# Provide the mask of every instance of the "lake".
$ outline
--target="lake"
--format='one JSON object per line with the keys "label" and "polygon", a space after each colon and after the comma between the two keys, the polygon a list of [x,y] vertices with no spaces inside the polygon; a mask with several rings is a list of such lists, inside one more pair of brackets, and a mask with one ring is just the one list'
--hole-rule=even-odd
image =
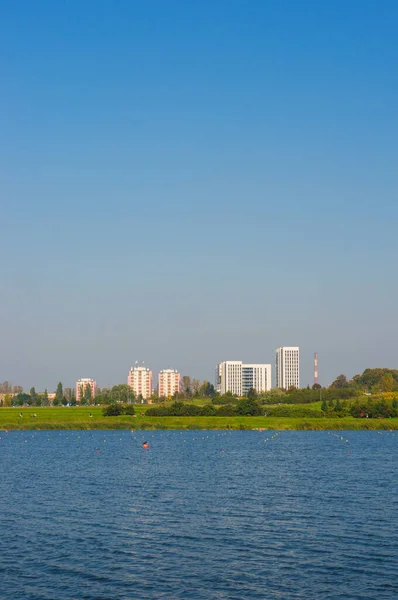
{"label": "lake", "polygon": [[[340,432],[158,431],[154,432],[106,431],[0,431],[0,528],[0,599],[25,600],[231,599],[242,600],[346,599],[398,600],[398,432]],[[141,447],[148,440],[149,449]]]}

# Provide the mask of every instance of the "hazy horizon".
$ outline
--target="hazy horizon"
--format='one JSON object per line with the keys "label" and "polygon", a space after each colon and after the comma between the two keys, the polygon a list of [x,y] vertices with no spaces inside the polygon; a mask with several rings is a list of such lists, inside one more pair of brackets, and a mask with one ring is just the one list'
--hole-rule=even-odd
{"label": "hazy horizon", "polygon": [[233,359],[271,363],[275,382],[275,348],[284,345],[300,346],[302,386],[313,383],[313,353],[318,351],[320,384],[329,385],[341,372],[350,377],[368,367],[397,367],[396,279],[398,191],[398,47],[396,39],[397,2],[337,2],[324,6],[314,0],[245,3],[235,0],[195,4],[178,1],[59,3],[21,0],[0,7],[2,93],[0,97],[1,158],[0,185],[3,226],[0,238],[2,290],[1,299],[0,378],[30,388],[55,390],[58,380],[68,387],[81,377],[94,377],[101,387],[125,381],[131,364],[143,360],[155,373],[168,366],[190,376],[213,381],[216,362]]}

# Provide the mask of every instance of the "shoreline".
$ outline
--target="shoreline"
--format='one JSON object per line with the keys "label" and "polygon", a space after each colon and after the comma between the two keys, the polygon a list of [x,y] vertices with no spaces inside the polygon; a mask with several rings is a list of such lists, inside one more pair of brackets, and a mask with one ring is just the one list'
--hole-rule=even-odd
{"label": "shoreline", "polygon": [[311,430],[315,431],[330,430],[386,430],[398,430],[398,418],[390,419],[355,419],[351,418],[331,419],[327,418],[255,417],[154,417],[129,418],[123,417],[105,417],[87,420],[35,419],[35,422],[26,422],[20,423],[10,422],[0,419],[0,430],[7,431],[72,430],[245,430],[249,431],[270,430],[294,430],[298,431]]}
{"label": "shoreline", "polygon": [[0,408],[0,430],[16,431],[55,430],[315,430],[398,430],[398,418],[356,418],[349,416],[342,417],[314,416],[221,416],[167,416],[159,417],[146,415],[147,407],[135,406],[136,414],[104,417],[101,406],[88,406],[83,407],[32,407],[14,408],[4,407]]}

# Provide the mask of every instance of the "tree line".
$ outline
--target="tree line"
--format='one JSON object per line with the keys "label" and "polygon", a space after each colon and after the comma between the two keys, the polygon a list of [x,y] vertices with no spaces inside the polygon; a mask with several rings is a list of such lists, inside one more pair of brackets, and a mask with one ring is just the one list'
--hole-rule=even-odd
{"label": "tree line", "polygon": [[[322,401],[327,403],[348,400],[366,394],[376,395],[381,393],[398,392],[398,370],[385,368],[365,369],[362,374],[358,374],[349,380],[342,374],[338,376],[328,388],[324,388],[317,384],[313,386],[301,389],[291,388],[287,390],[277,388],[266,392],[257,393],[253,388],[247,392],[247,398],[256,400],[260,405],[283,404],[306,404]],[[210,399],[213,404],[223,405],[236,403],[238,398],[229,392],[223,395],[218,394],[213,386],[209,381],[183,376],[181,380],[180,392],[169,398],[159,397],[156,392],[148,399],[144,400],[141,396],[137,397],[127,384],[119,384],[109,388],[98,388],[94,398],[89,385],[82,389],[80,405],[105,405],[118,403],[125,404],[148,402],[155,404],[163,404],[166,400],[173,401],[189,401],[193,399]],[[60,381],[57,386],[54,398],[50,398],[47,390],[39,394],[33,386],[27,394],[21,386],[13,385],[7,381],[2,381],[0,385],[0,406],[42,406],[57,405],[72,406],[76,405],[76,393],[74,388],[64,388]]]}
{"label": "tree line", "polygon": [[[2,406],[34,406],[38,407],[43,406],[72,405],[76,404],[76,396],[74,388],[63,388],[62,382],[59,382],[54,397],[50,399],[49,394],[46,388],[43,393],[37,393],[35,387],[30,388],[29,393],[25,393],[21,386],[14,386],[14,391],[5,392],[1,401]],[[15,387],[19,388],[15,391]]]}
{"label": "tree line", "polygon": [[0,394],[10,394],[10,395],[19,393],[23,392],[23,387],[18,385],[12,385],[12,383],[8,381],[2,381],[4,382],[0,382]]}
{"label": "tree line", "polygon": [[158,416],[156,417],[170,416],[254,416],[263,414],[263,409],[259,403],[255,400],[247,398],[237,400],[236,404],[228,404],[217,407],[213,404],[206,404],[201,406],[190,403],[185,403],[178,401],[168,405],[155,406],[147,409],[145,416]]}
{"label": "tree line", "polygon": [[389,392],[398,391],[398,370],[386,368],[368,368],[361,374],[357,374],[350,380],[343,374],[339,375],[333,382],[330,387],[333,389],[353,389],[363,393],[367,393],[376,394],[384,392]]}

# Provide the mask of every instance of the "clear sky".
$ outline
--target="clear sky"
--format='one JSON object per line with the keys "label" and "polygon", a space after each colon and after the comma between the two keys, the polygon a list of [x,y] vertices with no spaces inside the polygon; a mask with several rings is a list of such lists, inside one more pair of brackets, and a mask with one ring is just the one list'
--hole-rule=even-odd
{"label": "clear sky", "polygon": [[155,371],[169,367],[212,382],[215,364],[221,360],[274,363],[274,349],[281,345],[300,345],[303,384],[312,383],[312,355],[319,352],[321,383],[328,384],[342,371],[348,376],[372,366],[398,367],[397,273],[398,165],[398,3],[394,0],[204,0],[195,3],[184,0],[4,0],[0,4],[0,190],[2,226],[0,240],[0,380],[54,390],[59,379],[69,386],[79,377],[95,377],[100,387],[125,381],[130,364],[143,360]]}

